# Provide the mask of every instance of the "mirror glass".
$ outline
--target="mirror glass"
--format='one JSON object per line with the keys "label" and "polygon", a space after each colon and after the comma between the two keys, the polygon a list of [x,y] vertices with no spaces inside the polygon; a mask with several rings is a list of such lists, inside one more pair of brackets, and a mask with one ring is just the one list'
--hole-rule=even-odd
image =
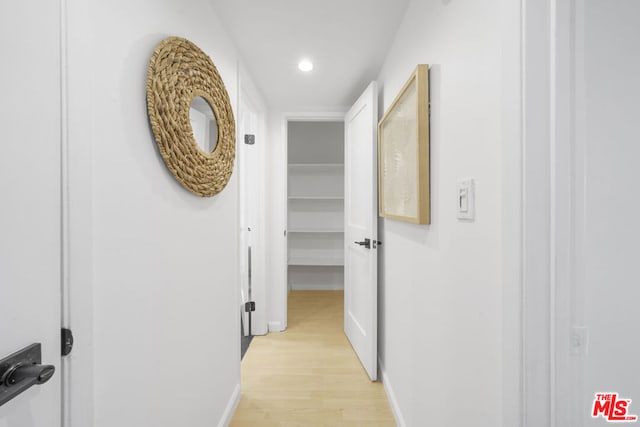
{"label": "mirror glass", "polygon": [[190,104],[190,121],[194,137],[200,149],[206,152],[214,152],[218,141],[218,134],[217,119],[212,108],[206,100],[202,97],[195,97]]}

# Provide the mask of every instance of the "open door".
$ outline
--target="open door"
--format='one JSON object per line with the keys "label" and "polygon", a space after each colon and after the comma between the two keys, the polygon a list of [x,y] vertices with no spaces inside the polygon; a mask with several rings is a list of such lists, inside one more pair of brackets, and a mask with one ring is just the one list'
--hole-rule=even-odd
{"label": "open door", "polygon": [[377,189],[377,84],[372,82],[345,116],[345,277],[344,326],[345,332],[368,375],[373,380],[377,380]]}
{"label": "open door", "polygon": [[0,6],[0,37],[4,40],[15,39],[19,33],[19,43],[8,43],[5,47],[6,58],[11,58],[11,65],[3,67],[3,77],[0,81],[3,151],[0,157],[0,350],[0,427],[59,427],[61,423],[61,203],[61,97],[60,74],[60,2],[40,0],[36,2],[2,2]]}
{"label": "open door", "polygon": [[255,309],[252,278],[254,269],[252,255],[256,252],[255,242],[258,229],[258,211],[259,189],[257,185],[258,169],[258,156],[255,138],[257,126],[256,114],[248,104],[243,93],[239,124],[239,149],[239,156],[238,168],[240,175],[239,185],[240,189],[240,244],[241,284],[241,303],[243,335],[247,336],[254,335],[255,331],[253,327],[255,322],[253,316]]}

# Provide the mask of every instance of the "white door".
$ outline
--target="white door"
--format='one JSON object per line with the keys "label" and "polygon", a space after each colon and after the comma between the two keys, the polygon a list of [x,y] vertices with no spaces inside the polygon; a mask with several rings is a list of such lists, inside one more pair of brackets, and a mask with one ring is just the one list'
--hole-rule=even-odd
{"label": "white door", "polygon": [[377,203],[377,85],[373,81],[348,112],[345,118],[345,279],[344,324],[345,332],[366,371],[372,380],[377,380]]}
{"label": "white door", "polygon": [[[0,161],[0,359],[36,342],[41,344],[43,364],[54,365],[56,371],[49,381],[41,385],[35,385],[0,406],[0,427],[60,427],[61,417],[60,376],[61,236],[61,195],[60,44],[60,2],[40,0],[33,2],[16,2],[4,1],[0,3],[0,39],[4,41],[0,79],[0,127],[2,134]],[[0,399],[10,388],[19,386],[20,382],[12,386],[0,385]]]}
{"label": "white door", "polygon": [[[257,114],[247,103],[244,95],[241,102],[241,109],[238,130],[238,145],[239,149],[238,164],[240,175],[240,236],[241,290],[241,309],[243,313],[243,335],[248,336],[251,329],[251,334],[256,334],[254,312],[251,317],[245,309],[245,303],[255,300],[253,293],[253,281],[255,270],[255,256],[258,252],[256,247],[257,235],[259,230],[258,215],[260,195],[256,180],[260,171],[258,154],[255,143],[255,137],[257,129]],[[254,136],[253,140],[245,140],[246,135]]]}

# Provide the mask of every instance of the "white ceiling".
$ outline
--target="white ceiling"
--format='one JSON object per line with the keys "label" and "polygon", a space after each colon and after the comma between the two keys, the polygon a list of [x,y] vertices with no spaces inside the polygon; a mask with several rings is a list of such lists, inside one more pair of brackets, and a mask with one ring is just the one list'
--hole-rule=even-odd
{"label": "white ceiling", "polygon": [[[354,102],[370,81],[375,79],[387,51],[392,42],[409,0],[210,0],[237,47],[250,74],[271,108],[292,111],[343,110]],[[315,68],[309,73],[300,72],[296,66],[303,56],[311,59]]]}

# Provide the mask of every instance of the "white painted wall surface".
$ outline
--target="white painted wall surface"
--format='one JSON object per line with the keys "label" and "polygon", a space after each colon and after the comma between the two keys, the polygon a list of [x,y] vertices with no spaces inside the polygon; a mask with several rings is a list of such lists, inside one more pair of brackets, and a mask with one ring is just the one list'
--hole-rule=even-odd
{"label": "white painted wall surface", "polygon": [[[93,303],[85,298],[91,294],[80,292],[74,306],[93,304],[93,330],[94,384],[83,384],[93,395],[94,412],[74,406],[74,413],[84,413],[76,425],[113,426],[209,426],[225,422],[239,393],[239,360],[238,207],[237,180],[235,174],[225,190],[213,198],[201,199],[185,191],[166,169],[153,140],[146,113],[145,84],[147,65],[155,45],[167,36],[176,35],[190,39],[211,56],[225,83],[236,112],[238,56],[209,3],[203,0],[111,2],[92,1],[87,5],[69,4],[71,51],[78,54],[71,63],[70,118],[94,120],[90,123],[73,123],[70,132],[93,147],[88,155],[93,168],[75,181],[81,193],[87,195],[79,179],[92,179],[92,204],[79,210],[92,213],[89,229],[93,235],[92,278]],[[91,366],[84,366],[86,374],[91,375]],[[81,62],[78,52],[87,54]],[[83,221],[78,231],[86,228]]]}
{"label": "white painted wall surface", "polygon": [[574,195],[575,273],[572,295],[572,321],[574,326],[588,328],[586,356],[573,355],[574,378],[573,390],[576,406],[571,425],[599,426],[606,425],[605,420],[590,417],[595,392],[620,392],[620,398],[632,398],[629,414],[640,415],[640,385],[636,369],[640,355],[637,333],[640,326],[640,312],[637,306],[640,296],[637,268],[639,254],[640,226],[634,216],[640,208],[638,193],[638,160],[640,156],[640,109],[638,102],[640,98],[640,58],[637,53],[640,42],[640,3],[632,0],[581,0],[576,3],[576,67],[575,71],[576,153],[573,166],[576,186]]}
{"label": "white painted wall surface", "polygon": [[[393,220],[381,220],[379,234],[382,245],[379,268],[379,350],[385,384],[390,393],[398,421],[407,426],[427,425],[448,426],[502,426],[502,336],[503,332],[502,257],[502,122],[501,76],[502,12],[500,1],[461,2],[457,1],[436,2],[417,0],[411,2],[378,79],[381,88],[380,113],[385,112],[418,62],[430,64],[431,116],[431,225],[414,225]],[[469,176],[476,180],[476,222],[461,222],[456,219],[456,181]]]}

